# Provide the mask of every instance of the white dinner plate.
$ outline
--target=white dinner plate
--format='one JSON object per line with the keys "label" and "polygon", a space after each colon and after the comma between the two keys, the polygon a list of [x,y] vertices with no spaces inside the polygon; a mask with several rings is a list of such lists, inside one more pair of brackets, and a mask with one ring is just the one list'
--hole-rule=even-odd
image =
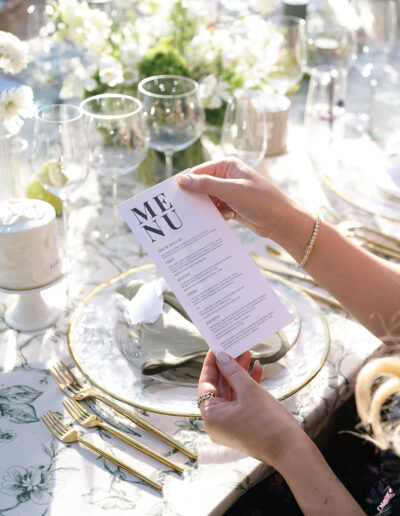
{"label": "white dinner plate", "polygon": [[[179,374],[171,372],[149,377],[142,374],[140,368],[139,353],[135,331],[127,322],[123,314],[126,301],[116,290],[122,283],[135,279],[141,279],[147,282],[156,278],[159,273],[153,264],[129,270],[99,285],[80,303],[72,314],[68,332],[68,344],[71,355],[76,365],[92,384],[117,399],[142,409],[164,414],[193,417],[201,416],[196,406],[198,369],[182,368]],[[330,337],[326,320],[316,303],[298,288],[288,284],[285,280],[272,274],[267,277],[269,282],[291,311],[295,308],[301,323],[301,330],[298,334],[299,325],[296,321],[283,330],[292,346],[283,358],[274,363],[263,366],[262,386],[278,399],[282,399],[299,390],[315,376],[324,364],[329,351]],[[129,360],[126,353],[127,348],[131,350]]]}

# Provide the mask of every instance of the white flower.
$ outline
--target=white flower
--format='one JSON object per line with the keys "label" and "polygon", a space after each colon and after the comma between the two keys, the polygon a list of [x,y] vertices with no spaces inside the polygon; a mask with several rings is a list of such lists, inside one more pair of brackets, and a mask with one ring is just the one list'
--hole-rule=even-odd
{"label": "white flower", "polygon": [[100,68],[99,73],[100,81],[108,86],[113,87],[123,82],[124,79],[123,74],[123,70],[121,64],[116,59],[111,56],[104,56],[100,61]]}
{"label": "white flower", "polygon": [[139,72],[136,68],[129,67],[125,68],[124,68],[123,72],[124,84],[128,86],[138,82],[139,80]]}
{"label": "white flower", "polygon": [[229,88],[229,84],[223,81],[219,81],[215,75],[210,74],[204,78],[200,82],[199,91],[199,95],[203,103],[204,107],[211,109],[217,109],[222,106],[223,100],[227,101],[230,96]]}
{"label": "white flower", "polygon": [[140,54],[138,45],[133,42],[125,42],[120,46],[121,52],[121,61],[124,65],[129,66],[135,65],[140,61],[142,56]]}
{"label": "white flower", "polygon": [[6,73],[11,73],[13,74],[18,73],[28,65],[28,58],[27,49],[24,43],[20,41],[17,37],[10,33],[2,31],[0,31],[0,68],[3,68]]}
{"label": "white flower", "polygon": [[93,77],[98,65],[93,64],[87,65],[88,64],[83,64],[79,58],[72,58],[70,62],[71,66],[71,72],[64,81],[59,94],[61,99],[67,99],[75,97],[81,97],[83,90],[94,91],[97,87],[97,82]]}
{"label": "white flower", "polygon": [[5,129],[12,134],[17,134],[21,128],[23,124],[22,118],[28,118],[33,116],[35,112],[35,108],[33,100],[33,92],[31,88],[27,86],[20,86],[19,88],[7,89],[3,91],[0,97],[0,121]]}

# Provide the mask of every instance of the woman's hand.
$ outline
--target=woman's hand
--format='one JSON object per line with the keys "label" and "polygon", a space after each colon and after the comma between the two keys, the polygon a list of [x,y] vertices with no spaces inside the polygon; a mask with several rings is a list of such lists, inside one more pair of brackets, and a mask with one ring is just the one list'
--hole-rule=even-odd
{"label": "woman's hand", "polygon": [[293,445],[298,446],[303,440],[308,439],[301,428],[286,408],[259,385],[263,368],[257,361],[249,375],[247,371],[250,363],[250,356],[248,351],[236,360],[225,353],[219,352],[217,360],[213,352],[209,351],[205,359],[199,382],[198,393],[213,392],[217,397],[205,400],[200,406],[205,429],[214,442],[228,446],[257,459],[265,462],[279,470],[280,458],[286,457],[288,449]]}
{"label": "woman's hand", "polygon": [[283,232],[285,221],[293,211],[294,205],[293,201],[260,174],[236,158],[229,158],[219,161],[214,161],[202,164],[192,169],[192,174],[183,174],[177,177],[179,184],[185,189],[195,192],[207,194],[216,201],[217,206],[226,220],[234,218],[248,227],[260,236],[274,238]]}

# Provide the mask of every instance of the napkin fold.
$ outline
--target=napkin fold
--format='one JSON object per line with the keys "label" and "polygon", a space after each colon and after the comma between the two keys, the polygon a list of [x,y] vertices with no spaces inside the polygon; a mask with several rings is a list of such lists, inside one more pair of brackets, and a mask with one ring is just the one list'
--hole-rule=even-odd
{"label": "napkin fold", "polygon": [[[163,305],[159,305],[160,285],[165,288],[162,283],[154,282],[154,292],[150,292],[151,288],[141,280],[132,280],[117,287],[117,292],[129,300],[125,312],[127,320],[132,324],[140,324],[139,350],[141,359],[141,372],[145,375],[153,375],[182,365],[192,361],[197,361],[205,356],[209,348],[197,328],[192,322],[181,304],[173,293],[167,289],[162,292]],[[280,331],[253,347],[250,351],[252,360],[258,359],[263,364],[275,362],[285,355],[290,346],[284,332]],[[140,310],[140,302],[149,305],[142,310],[143,322],[137,323],[138,314]],[[159,306],[161,313],[155,320],[154,314]],[[129,303],[133,306],[135,310],[130,310]],[[152,313],[152,318],[146,315]]]}

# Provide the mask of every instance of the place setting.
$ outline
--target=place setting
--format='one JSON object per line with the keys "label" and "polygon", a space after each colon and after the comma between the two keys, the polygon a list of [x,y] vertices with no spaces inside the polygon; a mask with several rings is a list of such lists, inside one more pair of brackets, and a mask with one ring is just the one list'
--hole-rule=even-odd
{"label": "place setting", "polygon": [[[359,247],[395,263],[400,262],[399,208],[400,192],[398,131],[391,131],[398,117],[398,74],[392,65],[395,47],[388,23],[384,25],[385,48],[378,48],[378,34],[360,17],[356,28],[352,17],[326,2],[180,2],[45,0],[10,10],[8,0],[0,4],[0,95],[0,449],[0,513],[113,514],[223,516],[241,495],[274,473],[268,462],[215,442],[207,422],[207,408],[225,397],[219,386],[198,393],[200,377],[209,349],[214,352],[221,375],[221,350],[235,359],[249,351],[249,375],[260,373],[261,396],[280,401],[312,439],[331,422],[341,405],[354,394],[355,377],[367,358],[380,351],[382,343],[353,318],[340,296],[335,298],[304,270],[326,220]],[[224,216],[223,201],[190,191],[180,176],[189,176],[192,168],[209,160],[237,157],[302,206],[308,222],[314,225],[298,262],[277,243]],[[370,104],[351,105],[351,90],[356,83],[371,91]],[[331,197],[345,202],[353,213],[331,211]],[[369,0],[342,8],[375,9]]]}
{"label": "place setting", "polygon": [[[164,333],[152,335],[152,326],[130,325],[124,314],[128,302],[129,290],[141,283],[149,283],[159,278],[159,273],[154,266],[150,265],[130,270],[100,285],[80,303],[72,315],[68,335],[68,345],[73,360],[83,374],[92,384],[119,400],[139,408],[165,414],[189,417],[201,416],[196,407],[197,384],[203,358],[208,348],[191,322],[178,314],[182,327],[173,325],[168,330],[169,342],[165,342]],[[282,298],[283,302],[295,317],[293,323],[272,338],[260,344],[252,351],[253,359],[257,358],[266,366],[261,384],[276,397],[283,399],[304,386],[316,375],[325,362],[329,349],[329,331],[324,317],[317,304],[301,292],[300,288],[285,284],[285,280],[276,276],[267,274],[267,279]],[[195,345],[193,353],[186,348]],[[194,336],[202,342],[194,344]],[[152,348],[157,354],[152,357]]]}

